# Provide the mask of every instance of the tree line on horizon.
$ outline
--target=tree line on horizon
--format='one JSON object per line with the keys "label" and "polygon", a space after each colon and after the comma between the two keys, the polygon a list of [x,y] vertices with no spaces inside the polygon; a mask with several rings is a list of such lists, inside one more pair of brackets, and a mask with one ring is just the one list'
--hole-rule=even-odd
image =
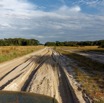
{"label": "tree line on horizon", "polygon": [[[103,47],[104,49],[104,40],[98,40],[94,41],[66,41],[62,42],[58,41],[54,42],[47,42],[43,45],[48,46],[96,46]],[[3,39],[0,39],[0,46],[35,46],[40,45],[40,42],[39,41],[35,39],[31,39],[19,38],[10,38],[6,39],[7,38]]]}
{"label": "tree line on horizon", "polygon": [[46,41],[45,46],[96,46],[103,47],[104,49],[104,40],[100,40],[96,41],[71,41],[59,42],[60,41],[52,42],[47,42]]}
{"label": "tree line on horizon", "polygon": [[0,46],[30,46],[34,45],[35,46],[40,44],[38,40],[34,39],[30,39],[18,38],[9,38],[7,39],[0,39]]}

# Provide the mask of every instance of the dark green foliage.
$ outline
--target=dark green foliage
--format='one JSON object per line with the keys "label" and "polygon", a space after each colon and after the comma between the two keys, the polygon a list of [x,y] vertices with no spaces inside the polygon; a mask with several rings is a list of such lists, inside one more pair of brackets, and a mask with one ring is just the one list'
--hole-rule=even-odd
{"label": "dark green foliage", "polygon": [[46,41],[45,46],[55,46],[57,44],[54,42],[47,42]]}
{"label": "dark green foliage", "polygon": [[101,48],[104,48],[104,40],[100,40],[102,41],[99,41],[99,44]]}
{"label": "dark green foliage", "polygon": [[10,38],[6,39],[0,39],[0,46],[25,46],[30,45],[28,46],[35,45],[39,45],[39,41],[34,39],[30,39],[18,38]]}
{"label": "dark green foliage", "polygon": [[52,42],[47,42],[46,41],[45,46],[95,46],[104,47],[104,40],[99,40],[97,41],[71,41],[59,42],[60,41]]}

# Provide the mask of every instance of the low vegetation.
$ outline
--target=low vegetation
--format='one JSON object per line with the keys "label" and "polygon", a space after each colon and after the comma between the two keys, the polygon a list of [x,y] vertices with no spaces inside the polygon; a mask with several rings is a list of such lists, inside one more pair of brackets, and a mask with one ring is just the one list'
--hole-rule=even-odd
{"label": "low vegetation", "polygon": [[99,40],[97,41],[71,41],[59,42],[60,41],[52,42],[47,42],[46,41],[45,46],[78,46],[76,47],[81,46],[98,46],[102,48],[104,48],[104,40]]}
{"label": "low vegetation", "polygon": [[45,47],[42,46],[0,46],[0,63],[6,61],[19,57],[27,54],[35,51],[41,49]]}
{"label": "low vegetation", "polygon": [[[95,102],[96,103],[103,103],[104,101],[104,75],[103,76],[104,72],[104,64],[100,63],[89,58],[81,55],[79,55],[74,52],[69,52],[71,51],[69,50],[78,51],[83,51],[84,49],[84,52],[92,50],[90,51],[98,51],[102,53],[104,53],[104,49],[101,49],[101,47],[99,51],[99,48],[95,47],[78,47],[80,48],[75,47],[71,48],[73,47],[55,47],[56,50],[64,55],[65,55],[70,58],[75,62],[72,64],[71,65],[73,68],[76,74],[75,77],[76,81],[78,81],[81,85],[83,89]],[[68,49],[69,51],[67,51]],[[76,65],[78,66],[75,66]]]}
{"label": "low vegetation", "polygon": [[35,45],[39,45],[39,41],[35,39],[31,39],[17,38],[10,38],[6,39],[0,39],[0,46],[30,46],[33,45],[31,46]]}

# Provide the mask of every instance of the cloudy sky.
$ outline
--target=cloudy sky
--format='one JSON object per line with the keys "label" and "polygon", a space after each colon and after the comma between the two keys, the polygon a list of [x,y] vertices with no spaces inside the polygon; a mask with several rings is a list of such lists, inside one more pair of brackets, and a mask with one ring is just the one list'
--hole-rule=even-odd
{"label": "cloudy sky", "polygon": [[0,38],[12,38],[16,37],[29,38],[33,38],[37,39],[41,42],[43,43],[47,41],[60,41],[87,40],[95,40],[104,39],[104,0],[0,0]]}

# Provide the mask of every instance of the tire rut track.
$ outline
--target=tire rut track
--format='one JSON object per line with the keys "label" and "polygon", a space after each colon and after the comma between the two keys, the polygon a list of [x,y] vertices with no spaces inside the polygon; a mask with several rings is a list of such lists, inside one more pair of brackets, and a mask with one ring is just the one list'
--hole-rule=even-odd
{"label": "tire rut track", "polygon": [[[44,63],[40,68],[38,72],[36,73],[31,81],[31,82],[28,87],[26,91],[29,92],[31,92],[45,95],[50,96],[57,99],[57,101],[59,97],[58,88],[57,90],[58,86],[58,82],[57,84],[58,77],[56,77],[57,75],[57,71],[56,66],[57,68],[57,63],[54,62],[51,56],[52,55],[50,55],[48,60],[44,62]],[[59,103],[61,103],[60,101]]]}
{"label": "tire rut track", "polygon": [[21,75],[24,73],[22,73],[16,76],[10,80],[8,81],[0,87],[0,90],[4,89],[6,86],[10,84],[10,83]]}
{"label": "tire rut track", "polygon": [[[9,71],[4,75],[0,78],[0,81],[5,79],[5,80],[4,84],[0,87],[0,90],[4,90],[19,91],[25,91],[30,92],[37,93],[50,96],[58,100],[59,102],[60,103],[80,103],[76,101],[71,89],[70,83],[68,79],[67,74],[64,69],[67,69],[62,65],[64,64],[61,59],[61,55],[52,49],[47,48],[44,52],[37,53],[37,55],[33,55],[22,63],[13,68],[13,69]],[[6,81],[8,76],[10,80]],[[12,76],[13,73],[17,73],[16,74]],[[11,76],[13,77],[11,79],[10,75]]]}
{"label": "tire rut track", "polygon": [[[15,67],[4,75],[0,78],[0,81],[6,77],[8,75],[15,70],[20,66],[29,61],[31,61],[31,62],[26,65],[21,71],[24,69],[32,62],[31,60],[35,55],[31,57],[20,64]],[[45,55],[44,53],[43,57]],[[34,58],[37,59],[37,58],[38,57]],[[47,53],[46,52],[46,54],[47,54]],[[41,58],[42,58],[42,57],[41,56]]]}
{"label": "tire rut track", "polygon": [[[41,52],[43,53],[44,52],[46,51],[46,48],[43,49],[37,52],[34,53],[32,53],[28,55],[13,60],[11,61],[3,64],[4,64],[0,65],[0,69],[2,70],[0,72],[1,73],[1,76],[0,76],[0,81],[8,75],[13,71],[24,63],[26,63],[28,60],[32,58],[32,56],[34,56],[38,54],[39,55]],[[27,59],[28,58],[28,59]],[[17,63],[16,62],[17,62]],[[17,64],[17,65],[16,65]]]}
{"label": "tire rut track", "polygon": [[63,68],[61,60],[62,60],[61,55],[54,51],[52,57],[52,58],[56,63],[57,61],[57,64],[59,69],[58,69],[59,83],[59,89],[62,103],[79,103],[79,102],[76,97],[74,93],[72,93],[72,89],[70,85],[69,81],[64,70],[66,68]]}
{"label": "tire rut track", "polygon": [[[61,94],[62,96],[61,95],[63,103],[69,103],[70,102],[70,103],[79,103],[79,102],[76,102],[75,98],[73,98],[72,92],[71,92],[71,88],[70,88],[68,80],[64,71],[63,68],[59,65],[59,70],[61,75],[60,80],[61,83],[60,83],[60,88],[61,89],[60,92],[62,92]],[[61,88],[61,87],[63,87]],[[62,89],[63,88],[63,90]],[[64,91],[62,92],[62,91]],[[63,93],[64,92],[64,93]]]}
{"label": "tire rut track", "polygon": [[33,70],[29,76],[29,77],[24,84],[26,84],[22,87],[21,91],[26,91],[28,87],[28,86],[30,83],[32,79],[35,74],[44,63],[47,59],[44,60]]}
{"label": "tire rut track", "polygon": [[[23,76],[21,76],[21,79],[24,78],[24,80],[23,81],[20,80],[20,81],[18,81],[20,78],[16,78],[18,80],[12,79],[12,81],[9,83],[4,84],[6,86],[2,88],[5,88],[4,90],[9,90],[10,89],[11,90],[12,85],[14,85],[14,83],[22,84],[22,82],[25,84],[21,87],[19,86],[19,88],[21,88],[21,90],[20,91],[25,91],[25,89],[28,84],[28,83],[32,77],[32,75],[34,75],[34,74],[37,70],[42,64],[44,62],[43,60],[44,60],[44,56],[47,55],[48,52],[45,53],[45,54],[40,57],[40,56],[35,57],[33,56],[33,57],[32,59],[31,62],[28,63],[25,67],[26,68],[26,71],[23,72],[24,75]],[[35,61],[38,61],[39,62],[41,59],[42,63],[37,65],[37,66],[34,64],[35,63]],[[28,76],[28,79],[25,80],[24,76],[27,75]],[[33,71],[31,71],[33,67],[34,68]],[[31,69],[28,68],[32,67]],[[29,74],[30,72],[31,71],[31,74]],[[28,74],[30,75],[28,76]],[[24,81],[26,82],[24,83]],[[6,84],[8,84],[7,86]],[[17,90],[19,90],[18,88]],[[24,68],[22,69],[23,70]],[[35,61],[34,60],[35,59]],[[13,90],[15,90],[13,89]],[[32,63],[32,64],[31,63]],[[30,64],[31,64],[31,65]],[[29,65],[30,65],[30,66]],[[29,67],[28,66],[29,66]],[[15,81],[14,81],[15,80]],[[17,82],[16,82],[17,81]],[[20,82],[20,83],[19,83]]]}
{"label": "tire rut track", "polygon": [[[3,79],[13,71],[23,64],[27,62],[30,58],[29,59],[22,63],[18,65],[8,72],[0,78],[0,81]],[[31,61],[28,65],[27,63],[27,66],[31,63]],[[25,67],[24,66],[24,68],[25,68]]]}

